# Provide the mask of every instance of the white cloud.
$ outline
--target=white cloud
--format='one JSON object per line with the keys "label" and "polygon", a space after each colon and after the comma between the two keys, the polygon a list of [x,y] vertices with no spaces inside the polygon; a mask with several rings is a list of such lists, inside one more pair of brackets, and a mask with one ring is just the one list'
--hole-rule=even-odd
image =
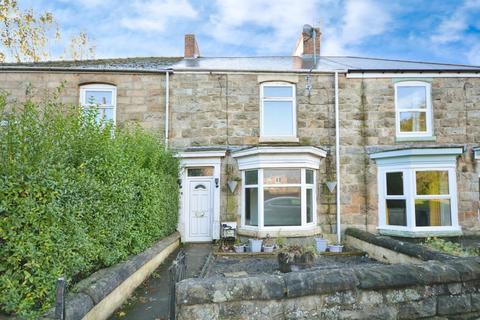
{"label": "white cloud", "polygon": [[[285,46],[289,46],[293,52],[295,44],[295,40],[300,34],[303,24],[307,23],[314,24],[321,17],[322,13],[317,6],[319,0],[311,0],[294,3],[289,0],[278,0],[274,1],[266,0],[216,0],[216,12],[209,16],[209,23],[204,29],[205,33],[218,41],[229,44],[250,46],[260,51],[267,49],[272,54],[285,50]],[[330,0],[322,2],[330,2]]]}
{"label": "white cloud", "polygon": [[467,56],[468,59],[470,64],[480,66],[480,44],[476,44],[478,45],[475,45],[468,51]]}
{"label": "white cloud", "polygon": [[358,45],[368,37],[379,35],[385,32],[389,26],[392,19],[388,8],[377,1],[369,0],[348,0],[345,5],[343,16],[340,25],[334,25],[335,21],[331,22],[325,29],[325,38],[322,53],[326,55],[343,55],[350,52],[346,47]]}
{"label": "white cloud", "polygon": [[135,31],[158,32],[164,32],[169,22],[175,19],[197,19],[198,13],[187,0],[149,0],[145,1],[139,0],[134,0],[131,6],[133,12],[128,12],[121,20],[122,26]]}
{"label": "white cloud", "polygon": [[[435,43],[442,44],[456,41],[461,40],[464,36],[464,31],[469,27],[470,23],[478,23],[478,17],[473,14],[480,11],[480,0],[467,0],[464,4],[460,6],[451,14],[447,16],[442,20],[434,34],[431,37],[431,41]],[[469,21],[473,18],[473,21]]]}

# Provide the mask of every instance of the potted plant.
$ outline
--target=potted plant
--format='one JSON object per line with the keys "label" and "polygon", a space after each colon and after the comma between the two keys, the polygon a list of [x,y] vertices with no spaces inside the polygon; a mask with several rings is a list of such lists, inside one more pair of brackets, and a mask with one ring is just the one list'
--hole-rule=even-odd
{"label": "potted plant", "polygon": [[327,248],[328,242],[328,240],[323,238],[324,237],[315,237],[315,241],[316,247],[317,252],[325,252]]}
{"label": "potted plant", "polygon": [[236,253],[243,253],[245,250],[245,246],[241,241],[239,238],[236,238],[235,242],[233,246]]}
{"label": "potted plant", "polygon": [[274,251],[273,250],[275,246],[275,241],[271,238],[269,234],[267,234],[267,236],[265,240],[263,242],[263,251],[266,252],[270,253]]}
{"label": "potted plant", "polygon": [[343,245],[339,244],[331,244],[333,245],[328,245],[328,249],[330,252],[337,253],[341,253],[343,250]]}
{"label": "potted plant", "polygon": [[291,245],[285,247],[281,249],[277,256],[280,271],[284,273],[293,271],[297,271],[301,269],[310,268],[313,264],[315,259],[316,253],[314,247],[306,247],[298,245]]}
{"label": "potted plant", "polygon": [[249,239],[249,243],[250,251],[253,252],[261,252],[262,246],[262,244],[263,240],[259,238],[254,238],[256,239]]}

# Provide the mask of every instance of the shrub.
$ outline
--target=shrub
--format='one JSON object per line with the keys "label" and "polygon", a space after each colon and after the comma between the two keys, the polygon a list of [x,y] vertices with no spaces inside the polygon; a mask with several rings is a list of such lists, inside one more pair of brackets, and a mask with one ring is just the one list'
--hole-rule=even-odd
{"label": "shrub", "polygon": [[40,106],[28,101],[7,112],[4,96],[0,100],[0,281],[0,307],[4,312],[17,314],[23,317],[34,318],[51,307],[54,301],[55,281],[60,276],[66,276],[71,285],[94,271],[121,261],[129,255],[141,252],[155,241],[174,232],[177,225],[178,199],[178,163],[171,153],[166,151],[156,136],[138,128],[114,129],[109,123],[96,123],[96,111],[83,112],[80,107],[66,106],[54,101],[45,102]]}
{"label": "shrub", "polygon": [[425,245],[434,250],[446,253],[451,255],[463,257],[476,256],[480,255],[480,250],[477,248],[464,248],[461,244],[454,242],[438,238],[426,238]]}

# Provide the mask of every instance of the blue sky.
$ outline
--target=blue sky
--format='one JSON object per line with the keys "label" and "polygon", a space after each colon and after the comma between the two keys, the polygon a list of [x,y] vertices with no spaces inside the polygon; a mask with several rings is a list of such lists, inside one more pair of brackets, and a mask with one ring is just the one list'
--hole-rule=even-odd
{"label": "blue sky", "polygon": [[412,0],[387,1],[377,0],[270,0],[214,0],[208,1],[190,0],[20,0],[20,5],[25,8],[31,7],[38,11],[48,10],[54,13],[63,31],[65,40],[69,35],[84,31],[95,40],[97,58],[144,56],[183,56],[183,34],[196,33],[202,56],[246,56],[291,55],[304,23],[319,25],[322,30],[321,55],[349,55],[418,60],[480,65],[480,0],[432,0],[428,1]]}

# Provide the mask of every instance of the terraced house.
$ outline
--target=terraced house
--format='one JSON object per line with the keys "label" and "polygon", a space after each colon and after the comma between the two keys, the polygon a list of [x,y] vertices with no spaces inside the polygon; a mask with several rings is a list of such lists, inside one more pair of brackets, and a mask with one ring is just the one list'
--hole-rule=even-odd
{"label": "terraced house", "polygon": [[63,102],[85,106],[98,105],[100,115],[120,126],[133,122],[162,134],[168,147],[178,151],[182,166],[179,228],[184,242],[218,240],[223,222],[236,223],[238,234],[248,236],[288,236],[303,237],[321,234],[339,237],[346,227],[355,227],[379,233],[414,237],[432,235],[450,236],[480,232],[479,194],[480,130],[480,67],[471,66],[353,57],[322,56],[320,30],[307,28],[301,35],[292,56],[252,57],[201,57],[194,35],[185,35],[185,56],[176,58],[153,57],[69,62],[65,61],[27,64],[4,64],[0,66],[0,87],[10,94],[10,99],[23,100],[34,91],[36,97],[65,83],[60,98]]}

